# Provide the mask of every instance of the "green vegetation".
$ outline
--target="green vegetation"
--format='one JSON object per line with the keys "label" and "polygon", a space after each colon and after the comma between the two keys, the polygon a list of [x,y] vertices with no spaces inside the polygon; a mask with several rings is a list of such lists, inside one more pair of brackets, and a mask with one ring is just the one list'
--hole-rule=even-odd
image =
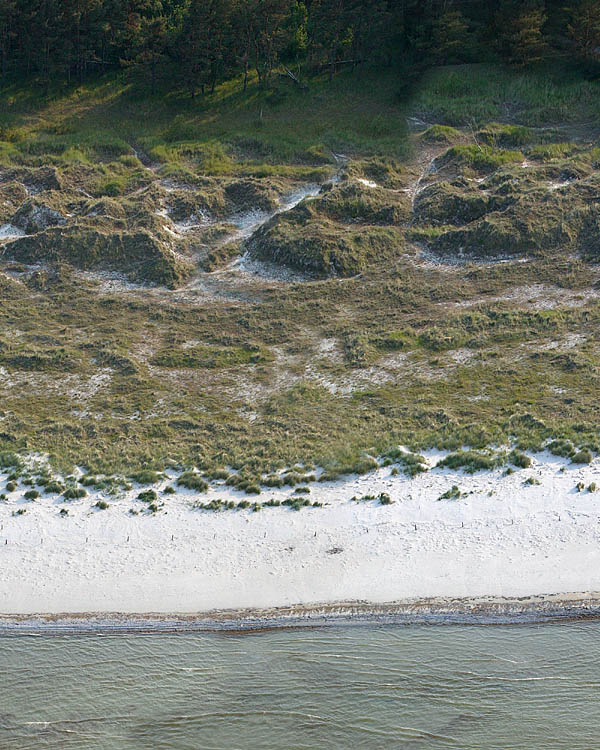
{"label": "green vegetation", "polygon": [[451,488],[441,495],[438,499],[439,501],[448,499],[452,500],[459,499],[463,496],[463,494],[460,489],[457,485],[453,485]]}
{"label": "green vegetation", "polygon": [[[79,465],[91,473],[80,484],[109,492],[124,488],[114,475],[153,485],[166,468],[178,471],[178,486],[203,491],[211,478],[253,494],[265,487],[300,486],[315,480],[309,462],[322,468],[321,481],[376,470],[380,461],[412,477],[428,468],[419,451],[435,447],[452,451],[454,466],[476,471],[507,461],[527,469],[526,453],[548,446],[566,459],[599,453],[600,326],[597,199],[599,154],[589,122],[596,117],[598,84],[558,59],[548,66],[511,68],[494,63],[435,66],[404,91],[402,71],[366,66],[308,73],[302,51],[299,70],[308,90],[264,72],[249,71],[246,90],[232,70],[219,72],[214,90],[192,99],[189,82],[165,76],[171,62],[161,52],[153,97],[142,74],[149,62],[130,60],[131,66],[61,88],[8,78],[0,93],[0,221],[34,233],[4,244],[0,267],[0,369],[1,467],[25,474],[19,456],[47,452],[52,467],[64,473]],[[337,171],[340,181],[268,222],[250,239],[237,238],[232,220],[254,207],[271,212],[279,200],[309,180],[322,184]],[[202,274],[244,254],[308,272],[307,283],[225,272]],[[44,491],[82,498],[73,481],[57,486],[49,479]],[[437,124],[414,134],[406,129],[407,114]],[[155,287],[135,287],[98,271],[112,271]],[[517,447],[508,457],[485,452],[489,445]],[[461,62],[444,53],[436,62]],[[314,59],[327,60],[320,46]]]}
{"label": "green vegetation", "polygon": [[488,471],[496,468],[503,463],[503,457],[494,455],[484,454],[473,451],[459,451],[448,455],[437,464],[438,466],[450,468],[455,470],[461,468],[468,474],[473,474],[479,471]]}
{"label": "green vegetation", "polygon": [[200,492],[206,492],[208,489],[208,484],[198,473],[191,471],[187,471],[180,475],[177,480],[177,485],[184,487],[187,489],[194,490]]}

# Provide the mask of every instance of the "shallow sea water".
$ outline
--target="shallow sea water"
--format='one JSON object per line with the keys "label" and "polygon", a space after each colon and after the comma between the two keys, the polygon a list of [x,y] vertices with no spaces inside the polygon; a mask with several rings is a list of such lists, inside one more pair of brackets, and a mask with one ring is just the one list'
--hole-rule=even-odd
{"label": "shallow sea water", "polygon": [[326,748],[446,748],[477,749],[546,748],[571,750],[600,748],[600,621],[548,624],[488,625],[344,625],[319,629],[287,629],[238,634],[226,633],[136,634],[0,635],[0,750],[62,749],[67,750],[322,750]]}

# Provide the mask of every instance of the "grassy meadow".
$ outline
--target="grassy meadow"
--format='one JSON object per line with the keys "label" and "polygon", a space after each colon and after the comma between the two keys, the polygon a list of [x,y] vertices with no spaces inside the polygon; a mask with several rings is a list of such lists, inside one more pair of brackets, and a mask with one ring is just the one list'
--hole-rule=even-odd
{"label": "grassy meadow", "polygon": [[[0,169],[4,185],[28,170],[52,167],[72,192],[85,191],[90,200],[109,199],[131,211],[138,194],[167,179],[215,194],[235,178],[246,178],[284,193],[296,184],[325,181],[339,169],[339,154],[344,154],[342,184],[278,223],[278,235],[306,244],[307,264],[322,247],[347,243],[350,261],[327,266],[338,270],[304,281],[265,281],[258,276],[231,283],[226,276],[202,276],[205,291],[106,282],[106,275],[83,272],[70,262],[29,263],[3,257],[0,269],[0,449],[16,453],[47,452],[58,469],[82,465],[90,472],[110,474],[193,466],[209,472],[230,465],[251,478],[287,465],[322,466],[332,475],[370,468],[370,456],[382,456],[400,442],[417,451],[427,446],[483,448],[515,441],[520,449],[539,449],[551,439],[571,440],[574,449],[600,450],[598,393],[600,385],[600,274],[590,242],[594,220],[589,196],[596,187],[598,87],[566,71],[526,73],[481,66],[459,66],[429,72],[406,97],[399,72],[340,74],[332,83],[316,78],[306,93],[283,81],[265,92],[253,80],[245,93],[236,80],[219,87],[214,95],[192,99],[166,86],[153,98],[131,72],[44,97],[16,84],[0,91]],[[576,217],[559,231],[548,193],[556,181],[560,213]],[[382,235],[381,246],[369,248],[350,243],[350,234]],[[469,241],[484,249],[483,257],[456,255]],[[416,190],[433,172],[442,179],[422,194]],[[357,178],[376,182],[374,192],[352,187]],[[521,162],[535,164],[525,181]],[[518,253],[500,253],[509,243]],[[103,233],[122,225],[106,223]]]}

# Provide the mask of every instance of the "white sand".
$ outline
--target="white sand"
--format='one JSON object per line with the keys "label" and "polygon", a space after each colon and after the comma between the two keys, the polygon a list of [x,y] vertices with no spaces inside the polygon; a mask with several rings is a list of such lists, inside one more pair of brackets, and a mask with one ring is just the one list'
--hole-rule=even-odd
{"label": "white sand", "polygon": [[[214,497],[256,500],[290,497],[292,489],[265,491],[256,499],[221,485],[200,496],[186,490],[164,498],[166,513],[131,516],[128,509],[146,507],[136,499],[139,488],[120,498],[108,498],[109,510],[91,508],[97,497],[65,503],[54,495],[26,503],[21,490],[10,493],[8,501],[0,504],[0,614],[107,612],[140,613],[194,613],[220,608],[255,608],[356,600],[379,603],[426,597],[524,596],[600,590],[600,493],[576,492],[576,482],[600,482],[599,463],[577,468],[546,453],[534,457],[534,466],[505,477],[501,470],[470,475],[436,468],[413,479],[391,476],[389,468],[336,483],[311,484],[311,499],[329,503],[325,507],[295,511],[284,507],[214,513],[190,509],[194,499],[206,502]],[[392,506],[350,502],[352,495],[388,492],[394,501]],[[458,500],[436,500],[455,483],[468,495]],[[538,477],[540,486],[524,485],[528,476]],[[61,506],[69,509],[69,517],[59,516]],[[23,506],[28,511],[19,517],[12,514]],[[5,476],[0,477],[0,492],[5,491]]]}

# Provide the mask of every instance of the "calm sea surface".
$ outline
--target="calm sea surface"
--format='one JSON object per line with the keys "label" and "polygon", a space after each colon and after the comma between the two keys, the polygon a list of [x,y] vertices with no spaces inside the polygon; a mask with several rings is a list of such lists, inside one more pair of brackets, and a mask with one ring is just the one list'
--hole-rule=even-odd
{"label": "calm sea surface", "polygon": [[245,634],[141,634],[37,636],[0,635],[0,749],[33,750],[44,748],[67,750],[255,750],[297,750],[403,748],[520,748],[557,748],[591,750],[600,747],[600,622],[530,625],[459,626],[455,625],[341,626],[317,630],[283,630]]}

